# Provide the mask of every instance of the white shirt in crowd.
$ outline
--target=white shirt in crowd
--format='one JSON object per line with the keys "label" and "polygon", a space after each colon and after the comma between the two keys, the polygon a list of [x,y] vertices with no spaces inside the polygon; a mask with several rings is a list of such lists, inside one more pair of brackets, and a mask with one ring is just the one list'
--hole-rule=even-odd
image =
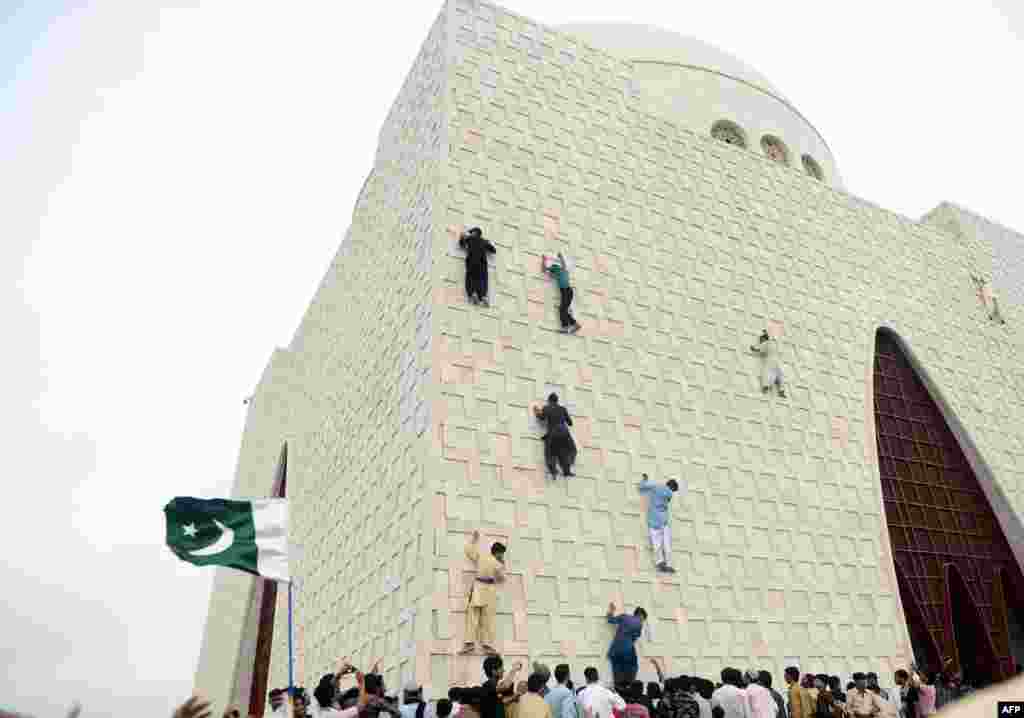
{"label": "white shirt in crowd", "polygon": [[578,694],[578,702],[585,711],[589,711],[591,718],[611,718],[613,709],[623,710],[625,706],[625,702],[623,698],[599,683],[590,683]]}
{"label": "white shirt in crowd", "polygon": [[710,701],[695,691],[692,695],[697,702],[699,707],[699,718],[712,718],[712,707]]}
{"label": "white shirt in crowd", "polygon": [[769,690],[763,686],[757,683],[752,683],[747,686],[746,691],[749,703],[750,718],[776,718],[778,711],[778,706]]}
{"label": "white shirt in crowd", "polygon": [[732,685],[726,684],[715,690],[711,699],[711,707],[721,706],[725,713],[725,718],[750,718],[748,698],[745,690]]}

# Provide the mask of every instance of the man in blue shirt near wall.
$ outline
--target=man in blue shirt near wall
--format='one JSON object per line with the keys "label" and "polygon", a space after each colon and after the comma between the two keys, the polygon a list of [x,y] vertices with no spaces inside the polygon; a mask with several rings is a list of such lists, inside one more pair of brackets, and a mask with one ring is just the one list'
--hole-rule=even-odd
{"label": "man in blue shirt near wall", "polygon": [[675,569],[669,565],[671,550],[670,510],[669,505],[674,493],[679,490],[679,484],[673,479],[668,481],[664,486],[651,482],[646,474],[642,474],[643,480],[637,485],[640,492],[648,495],[649,500],[647,512],[647,521],[652,548],[654,552],[657,570],[666,573],[675,573]]}

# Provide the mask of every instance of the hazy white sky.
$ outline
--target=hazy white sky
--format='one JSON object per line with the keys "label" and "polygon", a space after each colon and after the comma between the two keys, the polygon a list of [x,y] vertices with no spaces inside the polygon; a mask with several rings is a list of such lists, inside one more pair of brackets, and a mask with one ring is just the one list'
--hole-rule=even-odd
{"label": "hazy white sky", "polygon": [[[84,715],[166,715],[191,689],[212,572],[178,563],[163,546],[163,505],[174,495],[224,496],[230,492],[247,397],[275,345],[286,345],[334,253],[374,156],[378,130],[440,6],[440,1],[169,4],[138,0],[86,3],[0,0],[0,321],[8,336],[0,382],[0,418],[6,434],[8,499],[0,509],[0,635],[0,707],[56,717],[77,697],[85,704]],[[699,37],[734,54],[765,74],[814,123],[830,144],[850,192],[914,218],[946,199],[1024,231],[1019,173],[1024,166],[1020,72],[1024,65],[1024,10],[1019,0],[978,0],[956,3],[879,0],[673,3],[662,0],[508,0],[510,9],[545,23],[611,20],[649,23]]]}

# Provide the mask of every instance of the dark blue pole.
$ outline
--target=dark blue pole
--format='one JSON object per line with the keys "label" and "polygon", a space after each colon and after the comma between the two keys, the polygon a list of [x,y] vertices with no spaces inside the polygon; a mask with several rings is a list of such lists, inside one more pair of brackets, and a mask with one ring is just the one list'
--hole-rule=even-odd
{"label": "dark blue pole", "polygon": [[293,589],[293,581],[290,580],[288,584],[288,660],[289,682],[289,694],[291,694],[294,687],[293,665],[294,661],[293,648]]}

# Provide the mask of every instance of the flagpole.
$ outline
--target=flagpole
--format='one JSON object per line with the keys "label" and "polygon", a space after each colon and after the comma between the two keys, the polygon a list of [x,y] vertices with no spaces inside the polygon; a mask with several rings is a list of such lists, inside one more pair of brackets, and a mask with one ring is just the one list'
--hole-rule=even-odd
{"label": "flagpole", "polygon": [[288,660],[289,682],[289,694],[291,695],[294,685],[293,662],[294,664],[293,641],[293,589],[293,580],[289,580],[288,587]]}

